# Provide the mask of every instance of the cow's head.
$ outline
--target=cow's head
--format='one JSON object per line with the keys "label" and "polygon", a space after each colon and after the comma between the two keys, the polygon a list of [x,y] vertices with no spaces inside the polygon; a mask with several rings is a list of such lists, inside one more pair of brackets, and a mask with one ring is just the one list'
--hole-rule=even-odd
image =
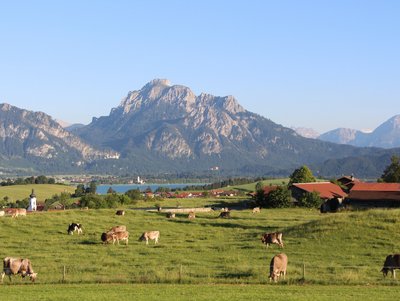
{"label": "cow's head", "polygon": [[264,234],[262,237],[261,235],[261,239],[262,243],[266,243],[266,238]]}
{"label": "cow's head", "polygon": [[389,268],[385,267],[383,267],[381,271],[382,272],[384,277],[386,277],[389,271]]}
{"label": "cow's head", "polygon": [[29,275],[30,279],[32,282],[36,282],[35,281],[37,277],[37,273],[32,273],[30,274]]}

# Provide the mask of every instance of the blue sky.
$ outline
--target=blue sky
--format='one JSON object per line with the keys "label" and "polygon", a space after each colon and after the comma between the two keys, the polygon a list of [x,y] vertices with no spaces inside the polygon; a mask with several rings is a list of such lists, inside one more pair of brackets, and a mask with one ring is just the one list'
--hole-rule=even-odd
{"label": "blue sky", "polygon": [[400,113],[400,1],[284,1],[227,1],[221,0],[177,1],[173,0],[133,1],[17,1],[0,1],[0,102],[6,102],[21,108],[45,112],[55,118],[74,123],[89,123],[92,117],[108,115],[111,109],[117,106],[128,91],[137,90],[154,78],[168,78],[172,83],[188,86],[197,94],[204,92],[220,96],[234,95],[242,106],[282,125],[310,127],[322,132],[339,127],[362,129],[373,129],[391,117]]}

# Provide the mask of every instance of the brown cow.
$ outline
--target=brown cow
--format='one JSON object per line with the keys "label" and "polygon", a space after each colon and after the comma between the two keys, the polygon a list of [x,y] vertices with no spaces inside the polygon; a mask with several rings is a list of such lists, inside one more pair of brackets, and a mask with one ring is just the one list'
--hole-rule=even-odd
{"label": "brown cow", "polygon": [[38,274],[33,271],[31,263],[29,259],[14,258],[10,257],[6,257],[3,261],[3,271],[1,274],[1,281],[3,284],[4,275],[8,275],[11,282],[11,276],[14,275],[20,274],[23,279],[25,276],[29,276],[30,279],[33,283],[36,279],[37,275]]}
{"label": "brown cow", "polygon": [[120,240],[125,240],[127,246],[129,238],[129,233],[128,231],[124,231],[112,232],[108,231],[110,232],[102,233],[101,238],[104,244],[108,243],[112,241],[113,244],[115,244],[116,240],[118,245]]}
{"label": "brown cow", "polygon": [[270,266],[270,273],[269,277],[270,281],[273,280],[274,282],[278,282],[277,281],[281,275],[283,275],[283,279],[285,279],[287,267],[288,259],[286,254],[282,253],[276,255],[271,259]]}
{"label": "brown cow", "polygon": [[20,216],[26,216],[27,210],[23,208],[9,208],[5,210],[6,214],[11,215],[12,218]]}
{"label": "brown cow", "polygon": [[260,213],[261,210],[260,207],[254,207],[252,210],[252,212],[253,214],[258,213]]}
{"label": "brown cow", "polygon": [[155,244],[157,244],[159,239],[160,233],[159,231],[146,231],[148,232],[144,232],[139,239],[139,241],[146,241],[146,245],[148,245],[148,241],[150,240],[154,240],[155,242]]}
{"label": "brown cow", "polygon": [[188,218],[189,219],[195,219],[195,212],[191,211],[190,213],[189,211]]}
{"label": "brown cow", "polygon": [[126,231],[126,226],[122,225],[118,225],[120,226],[115,226],[110,229],[107,233],[123,232]]}
{"label": "brown cow", "polygon": [[394,278],[396,278],[395,269],[400,269],[400,254],[394,254],[392,255],[388,255],[385,260],[384,265],[381,271],[385,277],[386,277],[389,271],[391,271],[393,279]]}
{"label": "brown cow", "polygon": [[283,245],[282,234],[281,232],[275,232],[273,233],[266,233],[262,235],[261,239],[262,243],[266,244],[267,248],[269,247],[269,244],[278,244],[279,247],[283,248],[284,244]]}
{"label": "brown cow", "polygon": [[116,215],[124,216],[125,215],[125,211],[123,210],[117,210],[116,213]]}
{"label": "brown cow", "polygon": [[116,240],[118,245],[120,240],[125,241],[126,245],[128,245],[129,236],[129,232],[127,231],[120,231],[118,232],[114,232],[114,234],[112,234],[113,241],[113,245],[114,244]]}

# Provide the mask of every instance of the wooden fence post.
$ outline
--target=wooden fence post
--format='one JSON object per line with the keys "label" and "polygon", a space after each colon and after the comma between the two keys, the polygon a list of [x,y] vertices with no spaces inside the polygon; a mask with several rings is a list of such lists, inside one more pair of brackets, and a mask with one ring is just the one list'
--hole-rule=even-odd
{"label": "wooden fence post", "polygon": [[64,283],[65,282],[66,274],[66,267],[64,264],[63,269],[62,282]]}
{"label": "wooden fence post", "polygon": [[180,266],[179,273],[179,283],[182,283],[182,279],[183,269],[182,263]]}

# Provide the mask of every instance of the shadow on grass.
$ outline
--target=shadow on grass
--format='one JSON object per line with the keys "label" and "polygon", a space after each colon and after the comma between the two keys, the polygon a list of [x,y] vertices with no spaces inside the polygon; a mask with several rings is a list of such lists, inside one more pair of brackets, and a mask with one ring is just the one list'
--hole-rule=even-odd
{"label": "shadow on grass", "polygon": [[79,244],[88,245],[93,245],[102,244],[102,242],[95,241],[89,240],[84,240],[80,242],[79,243]]}
{"label": "shadow on grass", "polygon": [[[237,224],[233,222],[211,222],[207,223],[200,223],[204,226],[220,227],[227,228],[233,228],[247,230],[252,230],[262,233],[264,233],[276,228],[274,228],[266,226],[257,226],[245,225]],[[222,219],[217,219],[220,220]]]}
{"label": "shadow on grass", "polygon": [[216,278],[234,279],[238,279],[252,277],[253,275],[252,273],[248,272],[237,272],[235,273],[221,273],[217,275],[216,274]]}

